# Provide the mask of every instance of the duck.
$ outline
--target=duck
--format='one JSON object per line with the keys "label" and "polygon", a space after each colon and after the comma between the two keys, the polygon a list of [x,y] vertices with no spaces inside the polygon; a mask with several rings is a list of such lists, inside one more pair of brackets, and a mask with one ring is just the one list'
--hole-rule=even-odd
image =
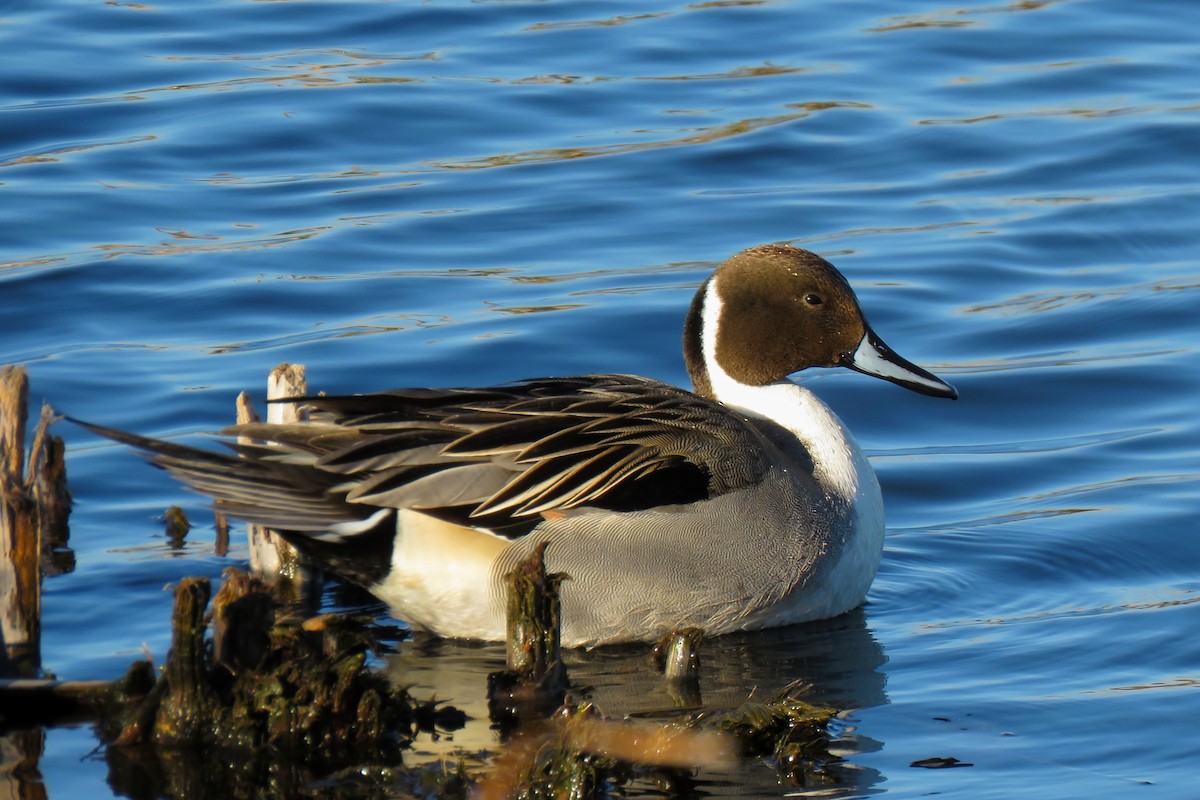
{"label": "duck", "polygon": [[547,570],[567,576],[560,586],[563,646],[578,647],[657,640],[671,630],[695,626],[710,636],[830,618],[862,605],[881,561],[886,518],[878,479],[864,453],[837,414],[791,375],[813,368],[847,368],[931,397],[958,398],[952,385],[898,355],[872,330],[846,277],[820,255],[790,245],[768,244],[741,251],[719,265],[696,291],[685,320],[682,349],[692,390],[644,377],[616,374],[537,378],[481,388],[409,388],[352,395],[307,397],[308,418],[298,423],[246,423],[222,430],[229,452],[199,448],[74,420],[101,435],[131,446],[191,488],[210,496],[223,514],[271,528],[341,577],[365,587],[414,629],[445,638],[504,641],[507,573],[542,545]]}

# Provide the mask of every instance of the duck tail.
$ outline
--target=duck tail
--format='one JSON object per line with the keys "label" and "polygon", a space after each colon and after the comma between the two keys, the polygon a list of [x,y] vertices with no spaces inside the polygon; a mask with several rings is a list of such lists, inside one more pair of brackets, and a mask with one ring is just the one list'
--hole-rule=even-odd
{"label": "duck tail", "polygon": [[318,469],[312,455],[287,446],[269,446],[222,441],[236,453],[223,453],[141,435],[66,416],[67,420],[105,438],[130,446],[153,465],[166,471],[190,488],[214,499],[217,509],[229,516],[283,531],[292,531],[316,538],[340,538],[374,526],[378,509],[346,502],[345,493],[336,490],[343,477]]}

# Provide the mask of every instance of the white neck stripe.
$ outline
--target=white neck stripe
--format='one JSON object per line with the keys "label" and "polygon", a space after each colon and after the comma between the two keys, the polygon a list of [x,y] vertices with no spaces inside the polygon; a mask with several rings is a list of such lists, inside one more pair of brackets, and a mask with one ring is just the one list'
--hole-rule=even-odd
{"label": "white neck stripe", "polygon": [[722,303],[713,278],[705,290],[701,335],[702,352],[714,399],[725,405],[751,415],[768,419],[790,431],[813,462],[816,478],[828,491],[849,503],[860,489],[860,471],[868,469],[865,458],[841,421],[829,408],[807,389],[787,379],[760,386],[749,385],[736,380],[723,369],[717,359],[717,342]]}

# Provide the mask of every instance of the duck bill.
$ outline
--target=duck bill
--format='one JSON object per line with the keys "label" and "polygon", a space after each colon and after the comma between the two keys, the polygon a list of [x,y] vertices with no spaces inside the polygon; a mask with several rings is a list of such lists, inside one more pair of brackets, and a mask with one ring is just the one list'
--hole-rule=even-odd
{"label": "duck bill", "polygon": [[957,399],[958,394],[954,387],[929,372],[899,356],[868,328],[857,349],[842,356],[842,365],[856,371],[883,379],[924,395],[953,399]]}

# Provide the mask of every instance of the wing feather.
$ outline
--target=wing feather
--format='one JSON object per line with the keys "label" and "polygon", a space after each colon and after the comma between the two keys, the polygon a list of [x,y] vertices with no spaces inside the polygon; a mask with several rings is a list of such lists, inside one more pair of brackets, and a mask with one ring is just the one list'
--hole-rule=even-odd
{"label": "wing feather", "polygon": [[699,500],[756,483],[765,474],[772,440],[740,414],[681,389],[648,379],[621,375],[594,375],[571,378],[542,379],[483,389],[405,389],[366,395],[303,398],[313,415],[313,421],[283,425],[260,423],[230,427],[224,433],[244,438],[227,443],[234,455],[208,451],[88,425],[96,432],[132,445],[197,490],[213,495],[230,514],[282,529],[316,531],[373,519],[380,509],[411,508],[486,527],[510,536],[529,532],[546,512],[588,507],[628,511]]}
{"label": "wing feather", "polygon": [[350,492],[347,498],[352,502],[391,508],[409,508],[422,510],[468,506],[477,506],[503,487],[513,475],[510,471],[489,463],[469,463],[443,468],[414,479],[410,474],[382,473],[387,480],[372,479],[369,485],[365,484]]}

